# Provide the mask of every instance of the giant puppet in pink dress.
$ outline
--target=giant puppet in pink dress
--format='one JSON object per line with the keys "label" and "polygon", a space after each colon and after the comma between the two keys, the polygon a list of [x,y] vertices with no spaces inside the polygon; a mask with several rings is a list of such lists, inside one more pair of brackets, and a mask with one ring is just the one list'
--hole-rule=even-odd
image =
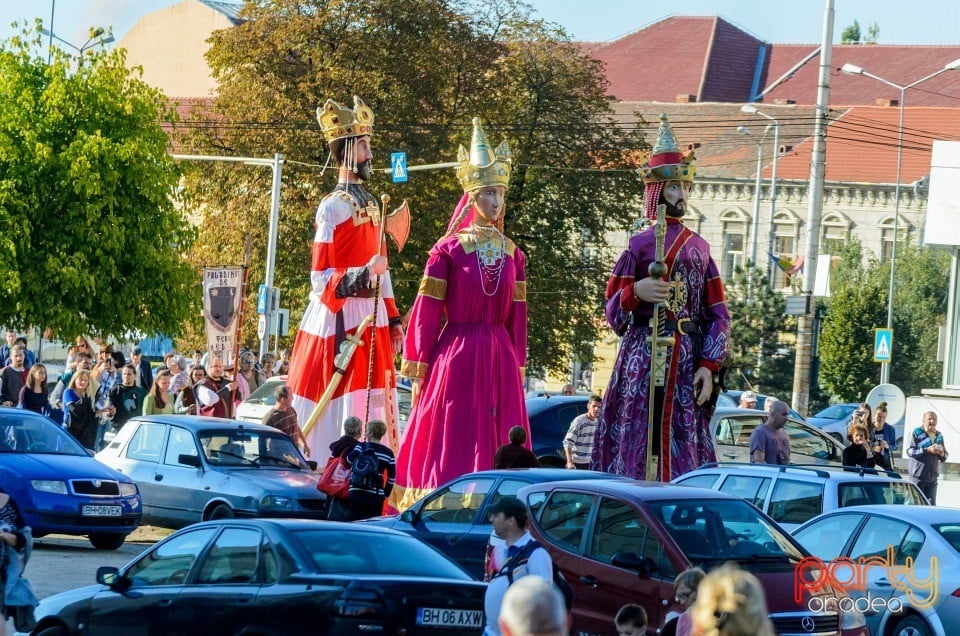
{"label": "giant puppet in pink dress", "polygon": [[[380,226],[383,219],[379,205],[361,183],[370,176],[370,140],[375,115],[359,98],[355,97],[353,111],[330,99],[316,113],[332,154],[340,165],[337,187],[320,202],[315,216],[316,228],[312,255],[310,300],[295,340],[287,383],[293,394],[293,403],[300,425],[304,427],[335,374],[334,362],[344,340],[355,333],[363,320],[373,315],[376,301],[376,324],[364,333],[330,400],[306,436],[312,457],[322,464],[330,456],[329,445],[341,436],[343,422],[348,416],[396,422],[396,388],[394,358],[402,339],[402,331],[387,267],[386,246]],[[391,426],[383,442],[396,449],[398,445],[396,429]],[[374,360],[370,374],[371,345]],[[365,418],[369,399],[370,418]],[[379,293],[376,285],[379,274]]]}
{"label": "giant puppet in pink dress", "polygon": [[400,511],[443,483],[469,472],[492,468],[496,448],[507,442],[509,428],[518,425],[528,428],[523,389],[523,374],[526,356],[526,291],[524,254],[502,231],[505,193],[509,180],[511,164],[506,141],[493,152],[487,144],[479,119],[475,119],[470,153],[461,146],[457,174],[465,193],[455,211],[445,236],[432,247],[407,328],[401,374],[421,383],[397,460],[397,477],[390,504]]}

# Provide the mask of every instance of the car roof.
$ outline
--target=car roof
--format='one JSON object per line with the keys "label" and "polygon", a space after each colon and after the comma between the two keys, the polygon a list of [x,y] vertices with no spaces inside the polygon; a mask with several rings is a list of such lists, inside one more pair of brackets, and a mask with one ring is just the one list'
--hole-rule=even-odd
{"label": "car roof", "polygon": [[566,468],[552,467],[538,467],[534,468],[495,469],[470,473],[470,476],[488,476],[492,477],[527,476],[534,478],[539,482],[548,481],[559,481],[563,480],[578,481],[585,479],[610,480],[628,480],[628,478],[597,471],[586,471],[582,470],[574,471]]}
{"label": "car roof", "polygon": [[960,523],[960,509],[929,505],[922,505],[902,504],[893,506],[886,504],[869,504],[867,505],[850,506],[828,513],[833,514],[839,512],[864,512],[881,515],[888,517],[922,524],[955,523]]}
{"label": "car roof", "polygon": [[845,479],[856,479],[880,481],[903,481],[903,477],[895,471],[857,467],[847,467],[831,464],[793,464],[781,465],[729,462],[718,462],[703,465],[694,470],[675,478],[679,479],[700,471],[716,471],[732,473],[762,473],[774,472],[789,473],[793,476],[798,475],[821,478],[826,480],[837,481]]}
{"label": "car roof", "polygon": [[212,417],[187,415],[150,415],[131,418],[130,422],[147,421],[179,426],[195,432],[210,430],[218,430],[229,429],[238,431],[242,429],[257,432],[277,432],[275,428],[260,423]]}
{"label": "car roof", "polygon": [[389,534],[406,537],[411,535],[402,532],[380,526],[321,520],[286,518],[247,518],[243,519],[233,518],[208,521],[190,525],[190,529],[204,526],[239,525],[262,528],[283,528],[290,531],[311,530],[336,531],[352,531],[365,532],[373,534]]}
{"label": "car roof", "polygon": [[679,485],[670,483],[641,481],[628,479],[603,479],[586,482],[571,480],[534,484],[524,488],[541,489],[572,488],[584,489],[600,494],[640,499],[646,501],[692,499],[740,499],[723,492],[696,487]]}

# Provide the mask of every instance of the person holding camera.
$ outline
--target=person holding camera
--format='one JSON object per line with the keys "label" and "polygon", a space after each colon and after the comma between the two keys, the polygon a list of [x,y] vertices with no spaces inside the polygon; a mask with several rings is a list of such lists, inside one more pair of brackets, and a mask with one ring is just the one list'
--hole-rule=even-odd
{"label": "person holding camera", "polygon": [[929,500],[931,505],[936,505],[936,496],[939,474],[939,464],[946,461],[948,454],[945,448],[943,436],[937,429],[937,414],[931,410],[923,414],[923,425],[912,432],[907,452],[909,459],[908,471],[911,479],[920,489]]}

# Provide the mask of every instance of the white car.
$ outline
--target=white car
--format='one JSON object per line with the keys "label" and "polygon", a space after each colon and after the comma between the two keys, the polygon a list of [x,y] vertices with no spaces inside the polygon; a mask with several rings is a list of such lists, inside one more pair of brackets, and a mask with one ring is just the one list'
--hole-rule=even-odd
{"label": "white car", "polygon": [[729,463],[708,464],[674,479],[672,483],[718,490],[743,498],[770,516],[784,529],[791,532],[807,521],[821,514],[850,506],[869,504],[896,505],[928,505],[927,500],[916,485],[892,471],[846,468],[823,465],[808,466]]}
{"label": "white car", "polygon": [[[286,376],[275,376],[268,379],[264,384],[259,387],[243,402],[236,409],[235,418],[241,421],[263,423],[267,415],[275,404],[274,392],[278,386],[286,383]],[[399,420],[399,434],[404,431],[410,414],[411,406],[411,391],[407,386],[397,385]]]}

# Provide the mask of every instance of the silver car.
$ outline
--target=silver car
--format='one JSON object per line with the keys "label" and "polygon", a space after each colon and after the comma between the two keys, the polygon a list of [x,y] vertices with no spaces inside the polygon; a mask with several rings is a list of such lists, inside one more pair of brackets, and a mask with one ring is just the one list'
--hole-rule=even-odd
{"label": "silver car", "polygon": [[175,528],[204,520],[237,517],[282,517],[323,518],[327,498],[316,489],[319,476],[314,472],[315,464],[307,462],[290,439],[280,431],[265,425],[214,418],[182,415],[136,417],[127,422],[108,446],[96,455],[97,460],[131,477],[138,485],[143,502],[143,518],[146,523]]}
{"label": "silver car", "polygon": [[[749,446],[751,433],[765,422],[767,414],[759,410],[717,406],[710,422],[717,448],[718,461],[750,462]],[[844,444],[809,424],[792,416],[787,419],[784,429],[790,440],[791,462],[797,464],[841,465]]]}
{"label": "silver car", "polygon": [[821,581],[839,582],[834,586],[835,598],[825,597],[823,601],[836,603],[841,610],[845,607],[866,607],[865,615],[870,633],[891,636],[956,635],[960,629],[960,542],[960,510],[933,506],[901,506],[865,505],[846,508],[816,517],[793,532],[793,536],[817,559],[808,563],[807,587],[817,587]]}

